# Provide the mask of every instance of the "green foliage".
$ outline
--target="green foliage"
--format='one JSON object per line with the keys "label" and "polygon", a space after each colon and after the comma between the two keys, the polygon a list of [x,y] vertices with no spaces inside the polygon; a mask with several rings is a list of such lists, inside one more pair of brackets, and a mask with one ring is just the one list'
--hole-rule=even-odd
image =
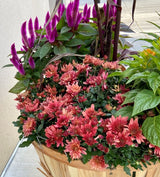
{"label": "green foliage", "polygon": [[160,147],[160,115],[153,117],[148,117],[144,122],[142,128],[144,136],[148,139],[146,140],[149,140],[152,144]]}

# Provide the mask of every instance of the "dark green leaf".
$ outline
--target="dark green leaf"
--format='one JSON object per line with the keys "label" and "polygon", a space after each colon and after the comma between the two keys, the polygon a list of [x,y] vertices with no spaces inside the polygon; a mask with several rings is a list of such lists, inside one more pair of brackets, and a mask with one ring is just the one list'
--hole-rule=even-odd
{"label": "dark green leaf", "polygon": [[124,106],[124,104],[133,103],[135,98],[137,94],[140,90],[139,89],[136,89],[132,90],[122,95],[126,98],[125,99],[123,103]]}
{"label": "dark green leaf", "polygon": [[90,25],[90,24],[89,24],[84,23],[80,24],[78,29],[78,33],[85,36],[93,36],[98,34],[97,30]]}
{"label": "dark green leaf", "polygon": [[59,46],[56,46],[54,47],[54,51],[55,55],[57,55],[67,53],[66,47],[62,45],[58,47]]}
{"label": "dark green leaf", "polygon": [[71,28],[66,26],[62,27],[62,28],[60,32],[62,34],[67,32],[71,30]]}
{"label": "dark green leaf", "polygon": [[152,92],[154,91],[145,89],[141,91],[136,95],[134,102],[133,112],[132,115],[133,116],[146,110],[154,108],[160,103],[160,96],[153,95],[155,94]]}
{"label": "dark green leaf", "polygon": [[37,132],[39,132],[43,129],[44,123],[44,121],[42,121],[40,125],[38,127]]}
{"label": "dark green leaf", "polygon": [[72,39],[68,42],[65,43],[65,46],[72,47],[78,46],[81,45],[85,45],[85,44],[82,40],[75,38]]}
{"label": "dark green leaf", "polygon": [[142,130],[144,135],[151,144],[155,145],[160,147],[160,114],[159,116],[151,117],[146,118],[142,126]]}
{"label": "dark green leaf", "polygon": [[63,16],[60,21],[58,23],[56,27],[59,32],[63,27],[64,25],[65,27],[65,21]]}
{"label": "dark green leaf", "polygon": [[123,168],[127,175],[128,174],[130,177],[131,175],[130,169],[126,166],[123,166],[125,167]]}
{"label": "dark green leaf", "polygon": [[51,44],[49,43],[44,44],[41,48],[40,51],[39,55],[40,57],[40,59],[41,59],[47,55],[51,49]]}
{"label": "dark green leaf", "polygon": [[86,152],[88,153],[85,155],[81,155],[83,156],[82,160],[85,165],[89,160],[90,160],[92,156],[90,152]]}
{"label": "dark green leaf", "polygon": [[160,77],[159,73],[156,72],[152,72],[148,77],[148,81],[150,86],[152,89],[154,93],[155,94],[157,90],[160,85]]}
{"label": "dark green leaf", "polygon": [[19,147],[27,147],[33,142],[29,141],[23,141],[25,142],[21,143]]}
{"label": "dark green leaf", "polygon": [[18,94],[22,91],[26,89],[25,85],[24,87],[24,82],[23,81],[19,81],[14,87],[9,90],[10,93]]}
{"label": "dark green leaf", "polygon": [[118,71],[116,72],[114,72],[108,75],[108,79],[110,77],[118,76],[121,76],[122,74],[122,72]]}
{"label": "dark green leaf", "polygon": [[116,117],[120,115],[123,117],[126,117],[131,118],[132,116],[133,107],[131,106],[126,106],[122,108],[115,113],[115,115]]}

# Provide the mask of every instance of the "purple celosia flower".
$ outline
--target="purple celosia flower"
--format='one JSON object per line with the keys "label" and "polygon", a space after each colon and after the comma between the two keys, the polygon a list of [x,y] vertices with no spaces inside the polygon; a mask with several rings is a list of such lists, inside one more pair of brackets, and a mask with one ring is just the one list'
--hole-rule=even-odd
{"label": "purple celosia flower", "polygon": [[66,12],[66,16],[67,22],[69,27],[73,28],[75,31],[78,27],[78,26],[82,19],[82,15],[83,14],[79,13],[79,0],[74,0],[74,2],[70,2],[68,5]]}
{"label": "purple celosia flower", "polygon": [[[114,5],[110,5],[109,10],[109,17],[114,17],[115,20],[117,9]],[[115,4],[117,4],[117,0],[113,0]]]}
{"label": "purple celosia flower", "polygon": [[59,9],[58,7],[58,12],[57,19],[59,22],[61,18],[65,9],[65,8],[64,4],[60,4]]}
{"label": "purple celosia flower", "polygon": [[16,67],[20,74],[25,75],[25,72],[22,64],[20,59],[18,58],[17,53],[15,48],[15,44],[12,44],[11,49],[12,58],[10,60],[15,67]]}
{"label": "purple celosia flower", "polygon": [[39,30],[39,22],[38,17],[36,17],[34,23],[34,28],[36,35],[37,38],[39,35],[36,31]]}
{"label": "purple celosia flower", "polygon": [[54,29],[56,26],[58,19],[56,18],[59,18],[55,15],[52,20],[51,23],[51,27]]}
{"label": "purple celosia flower", "polygon": [[28,25],[28,28],[30,36],[29,42],[29,46],[31,49],[34,45],[34,43],[35,37],[33,27],[32,19],[30,18]]}
{"label": "purple celosia flower", "polygon": [[83,21],[84,23],[88,23],[89,22],[90,14],[90,8],[88,8],[87,4],[85,4],[83,14]]}
{"label": "purple celosia flower", "polygon": [[28,62],[31,68],[34,69],[35,67],[35,63],[33,58],[31,57],[33,56],[30,56]]}
{"label": "purple celosia flower", "polygon": [[26,28],[26,21],[22,24],[21,28],[22,42],[24,43],[25,47],[29,48],[27,47],[29,47],[27,35]]}
{"label": "purple celosia flower", "polygon": [[55,40],[57,36],[57,32],[56,28],[52,30],[50,34],[51,35],[47,37],[50,37],[48,39],[50,43],[53,43]]}

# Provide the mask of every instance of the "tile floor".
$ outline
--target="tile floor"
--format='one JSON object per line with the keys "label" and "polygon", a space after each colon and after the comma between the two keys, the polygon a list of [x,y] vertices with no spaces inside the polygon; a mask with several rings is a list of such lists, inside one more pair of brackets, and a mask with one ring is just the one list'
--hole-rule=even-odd
{"label": "tile floor", "polygon": [[[133,42],[133,48],[137,50],[138,49],[142,49],[142,45],[143,46],[147,44],[141,41],[135,42],[133,41],[137,38],[145,37],[145,35],[141,33],[142,31],[151,32],[157,32],[158,30],[146,22],[147,21],[152,21],[158,24],[160,24],[160,20],[157,14],[156,15],[156,11],[160,12],[160,1],[156,0],[151,0],[153,1],[147,0],[137,0],[137,5],[135,17],[135,22],[132,26],[132,29],[137,33],[131,34],[130,35],[134,37],[128,41]],[[43,177],[43,175],[36,169],[40,167],[38,157],[35,150],[34,150],[33,146],[31,146],[27,148],[18,148],[18,150],[11,164],[7,170],[7,172],[1,177]],[[122,20],[122,21],[126,23],[128,26],[131,22],[131,8],[132,0],[123,0],[122,5],[123,3]],[[83,5],[83,0],[82,0],[80,5]]]}

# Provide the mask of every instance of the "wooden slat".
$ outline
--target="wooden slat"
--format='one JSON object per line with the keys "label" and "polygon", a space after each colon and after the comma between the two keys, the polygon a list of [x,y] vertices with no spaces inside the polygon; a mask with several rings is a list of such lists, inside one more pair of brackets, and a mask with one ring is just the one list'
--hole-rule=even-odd
{"label": "wooden slat", "polygon": [[[48,175],[48,177],[129,177],[129,175],[128,175],[124,172],[123,167],[119,166],[115,169],[111,170],[107,169],[103,171],[97,171],[90,168],[89,164],[83,164],[80,160],[76,160],[69,163],[66,156],[56,151],[46,147],[47,146],[37,144],[35,141],[33,144],[39,156],[40,160],[40,161],[45,172],[43,173]],[[157,164],[149,166],[142,171],[137,169],[136,173],[136,177],[160,177],[160,163],[157,163]],[[131,168],[131,175],[135,169]]]}

